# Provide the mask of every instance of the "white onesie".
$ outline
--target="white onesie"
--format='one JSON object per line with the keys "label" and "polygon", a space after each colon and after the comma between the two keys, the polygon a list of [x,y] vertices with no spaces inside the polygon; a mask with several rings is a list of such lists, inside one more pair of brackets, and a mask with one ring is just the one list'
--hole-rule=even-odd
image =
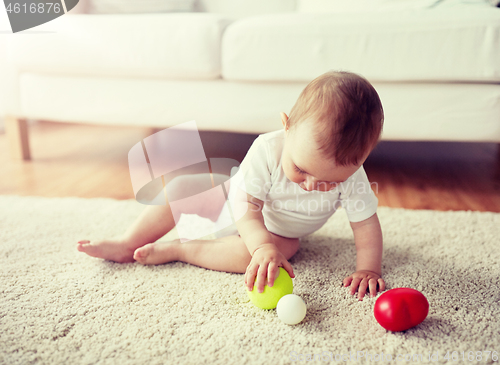
{"label": "white onesie", "polygon": [[[338,185],[335,189],[325,192],[303,190],[299,185],[291,181],[285,176],[281,163],[281,157],[284,145],[285,133],[283,129],[260,135],[253,143],[241,164],[239,170],[230,180],[229,202],[234,207],[235,189],[238,186],[249,194],[265,202],[262,212],[266,228],[272,233],[289,238],[298,238],[309,234],[321,228],[340,205],[344,208],[350,222],[357,222],[365,220],[376,213],[378,200],[373,192],[363,167],[361,167],[344,182]],[[232,220],[227,201],[216,223],[217,236],[221,237],[238,233],[235,225]]]}

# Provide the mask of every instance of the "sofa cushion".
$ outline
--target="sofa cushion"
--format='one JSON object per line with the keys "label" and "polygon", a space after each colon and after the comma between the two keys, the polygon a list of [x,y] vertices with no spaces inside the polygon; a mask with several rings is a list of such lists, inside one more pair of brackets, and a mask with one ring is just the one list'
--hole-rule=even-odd
{"label": "sofa cushion", "polygon": [[215,13],[222,14],[234,18],[240,18],[265,14],[284,13],[296,11],[296,0],[214,0],[197,0],[194,7],[195,11]]}
{"label": "sofa cushion", "polygon": [[313,13],[336,12],[336,13],[347,12],[357,12],[366,11],[375,12],[394,11],[411,10],[437,7],[439,8],[469,5],[490,7],[494,4],[488,0],[298,0],[297,9],[298,12]]}
{"label": "sofa cushion", "polygon": [[23,71],[58,74],[145,77],[161,77],[189,79],[214,79],[220,77],[220,45],[222,33],[230,20],[223,16],[215,14],[193,13],[168,13],[164,14],[76,15],[66,17],[61,17],[43,25],[43,29],[51,29],[56,32],[16,35],[9,38],[9,62],[13,62],[18,70]]}
{"label": "sofa cushion", "polygon": [[336,12],[349,12],[372,11],[395,11],[428,8],[437,4],[444,0],[347,0],[298,0],[297,9],[298,12],[313,13]]}
{"label": "sofa cushion", "polygon": [[460,81],[500,81],[500,48],[497,43],[500,38],[500,9],[492,7],[466,6],[448,8],[410,11],[370,13],[366,12],[357,13],[293,14],[267,15],[244,19],[231,24],[224,34],[222,45],[222,74],[225,79],[232,80],[309,81],[330,69],[341,69],[357,72],[371,80],[382,81],[418,80]]}
{"label": "sofa cushion", "polygon": [[174,12],[189,12],[193,10],[194,0],[143,0],[139,1],[135,0],[87,0],[89,3],[89,13],[102,14],[136,13],[151,13]]}

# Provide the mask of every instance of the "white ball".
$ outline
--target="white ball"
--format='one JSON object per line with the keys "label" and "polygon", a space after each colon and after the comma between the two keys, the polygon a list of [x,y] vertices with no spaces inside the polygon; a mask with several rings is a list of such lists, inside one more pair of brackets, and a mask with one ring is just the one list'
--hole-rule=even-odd
{"label": "white ball", "polygon": [[280,320],[287,324],[292,325],[298,324],[300,322],[304,319],[307,310],[306,305],[302,298],[294,294],[289,294],[284,296],[279,300],[276,308],[278,317]]}

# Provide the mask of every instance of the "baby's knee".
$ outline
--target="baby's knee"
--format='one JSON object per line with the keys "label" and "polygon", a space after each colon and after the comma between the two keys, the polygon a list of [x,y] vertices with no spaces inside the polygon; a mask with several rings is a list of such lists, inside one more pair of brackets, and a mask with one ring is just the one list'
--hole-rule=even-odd
{"label": "baby's knee", "polygon": [[191,197],[212,188],[210,174],[189,174],[187,175],[183,175],[177,176],[170,181],[166,186],[166,191],[167,197],[169,201],[174,201],[183,199]]}
{"label": "baby's knee", "polygon": [[[171,206],[175,205],[175,209],[180,213],[189,214],[195,214],[210,219],[215,222],[219,216],[225,201],[225,196],[217,191],[213,190],[212,180],[210,174],[192,174],[190,175],[183,175],[173,178],[167,185],[166,190],[167,198]],[[175,202],[182,200],[182,204],[174,204]]]}
{"label": "baby's knee", "polygon": [[293,256],[296,254],[300,247],[300,240],[298,239],[291,239],[290,243],[289,244],[289,250],[286,255],[285,254],[287,260],[288,260]]}
{"label": "baby's knee", "polygon": [[300,240],[297,238],[288,238],[276,235],[272,233],[271,233],[273,237],[274,242],[280,251],[285,257],[288,260],[299,250],[300,246]]}

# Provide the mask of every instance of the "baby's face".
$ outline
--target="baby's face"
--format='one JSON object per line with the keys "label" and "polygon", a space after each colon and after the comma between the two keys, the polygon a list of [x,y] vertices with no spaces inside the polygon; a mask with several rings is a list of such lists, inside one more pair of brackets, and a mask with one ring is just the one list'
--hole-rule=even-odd
{"label": "baby's face", "polygon": [[309,191],[317,190],[320,191],[326,191],[334,189],[340,183],[346,180],[357,171],[364,161],[363,159],[359,165],[341,166],[337,165],[329,159],[324,158],[318,150],[318,146],[314,139],[313,132],[314,123],[305,121],[292,130],[285,131],[285,142],[282,157],[282,166],[285,174],[289,180],[298,184],[303,189]]}

